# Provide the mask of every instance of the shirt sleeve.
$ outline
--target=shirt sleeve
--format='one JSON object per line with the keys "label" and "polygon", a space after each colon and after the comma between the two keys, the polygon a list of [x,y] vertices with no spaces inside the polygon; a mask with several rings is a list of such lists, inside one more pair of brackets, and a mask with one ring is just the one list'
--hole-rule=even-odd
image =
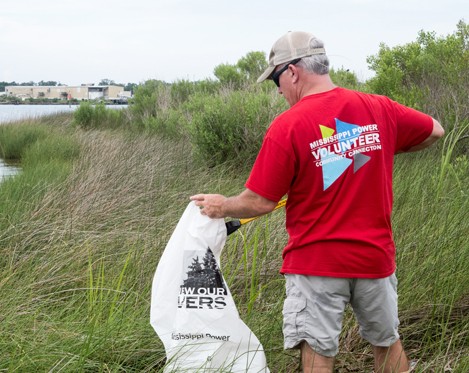
{"label": "shirt sleeve", "polygon": [[396,117],[396,126],[397,130],[396,145],[396,151],[406,151],[410,148],[421,143],[431,135],[433,128],[433,121],[432,117],[419,111],[394,102],[394,110]]}
{"label": "shirt sleeve", "polygon": [[289,147],[290,143],[286,137],[282,145],[272,137],[272,130],[265,137],[260,151],[254,164],[249,177],[245,185],[249,189],[267,199],[277,202],[288,192],[294,176],[295,164],[294,152]]}

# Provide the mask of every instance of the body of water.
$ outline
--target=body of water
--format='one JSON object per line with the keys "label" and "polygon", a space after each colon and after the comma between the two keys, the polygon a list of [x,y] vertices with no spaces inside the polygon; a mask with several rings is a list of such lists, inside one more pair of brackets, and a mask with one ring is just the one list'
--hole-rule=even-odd
{"label": "body of water", "polygon": [[[65,112],[70,112],[76,109],[76,105],[69,106],[67,105],[0,105],[0,125],[11,122],[27,119],[33,119],[41,116]],[[20,170],[20,168],[7,163],[0,158],[0,181],[7,177],[17,174]]]}
{"label": "body of water", "polygon": [[[80,105],[24,105],[21,104],[17,105],[0,105],[0,124],[22,120],[27,119],[32,119],[46,115],[50,115],[55,114],[66,112],[72,112],[77,109]],[[127,107],[127,105],[107,105],[106,108],[118,109],[122,109]]]}
{"label": "body of water", "polygon": [[27,119],[32,119],[46,115],[56,114],[64,112],[73,112],[79,105],[14,105],[0,105],[0,124],[22,120]]}
{"label": "body of water", "polygon": [[0,183],[4,178],[15,175],[20,171],[20,168],[10,164],[5,163],[1,158],[0,160]]}
{"label": "body of water", "polygon": [[[0,105],[0,125],[3,124],[22,120],[38,118],[38,117],[66,112],[72,112],[78,108],[78,105],[21,105]],[[18,173],[20,169],[17,167],[6,163],[0,157],[0,181],[4,178]],[[127,105],[107,105],[108,108],[122,109],[127,107]]]}

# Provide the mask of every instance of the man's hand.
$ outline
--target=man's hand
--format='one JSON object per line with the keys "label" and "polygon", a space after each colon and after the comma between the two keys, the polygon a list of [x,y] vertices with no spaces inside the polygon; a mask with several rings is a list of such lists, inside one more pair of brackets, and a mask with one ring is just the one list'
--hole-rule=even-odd
{"label": "man's hand", "polygon": [[196,194],[198,195],[191,196],[190,199],[195,202],[196,206],[198,206],[201,210],[202,215],[205,215],[211,218],[223,218],[227,216],[224,213],[223,208],[224,202],[228,199],[224,196],[219,194]]}

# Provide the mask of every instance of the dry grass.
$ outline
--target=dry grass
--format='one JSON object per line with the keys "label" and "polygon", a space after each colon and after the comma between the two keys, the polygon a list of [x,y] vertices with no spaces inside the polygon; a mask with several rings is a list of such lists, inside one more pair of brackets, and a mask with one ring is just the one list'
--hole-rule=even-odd
{"label": "dry grass", "polygon": [[[134,372],[159,371],[164,362],[164,349],[149,324],[150,285],[159,257],[192,194],[200,192],[238,193],[242,188],[247,173],[222,167],[208,168],[194,162],[189,143],[152,136],[94,131],[71,131],[81,150],[66,178],[50,183],[19,219],[11,220],[0,236],[0,261],[2,272],[0,283],[0,371],[119,371]],[[464,372],[468,365],[464,358],[468,351],[467,245],[467,221],[462,210],[467,204],[464,194],[448,193],[458,183],[446,178],[439,200],[435,195],[440,171],[423,156],[399,161],[396,170],[396,236],[400,249],[399,255],[402,331],[405,345],[412,358],[419,359],[418,372]],[[222,268],[243,319],[255,333],[263,344],[272,372],[293,372],[298,370],[298,352],[284,351],[281,325],[284,288],[282,277],[278,275],[282,248],[286,240],[283,211],[278,211],[242,228],[227,241],[222,258]],[[336,372],[368,372],[372,370],[372,355],[370,346],[361,340],[353,316],[347,311]],[[453,172],[461,183],[464,176],[455,164]],[[410,173],[416,176],[411,179],[405,176]]]}

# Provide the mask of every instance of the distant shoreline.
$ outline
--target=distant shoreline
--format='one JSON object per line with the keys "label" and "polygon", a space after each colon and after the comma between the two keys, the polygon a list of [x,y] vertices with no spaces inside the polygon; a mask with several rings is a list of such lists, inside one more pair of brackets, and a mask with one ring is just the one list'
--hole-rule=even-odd
{"label": "distant shoreline", "polygon": [[[27,102],[21,101],[19,102],[0,102],[0,105],[52,105],[61,106],[65,105],[72,106],[70,105],[79,106],[81,102],[87,102],[85,101],[61,102]],[[128,105],[128,102],[104,102],[105,105]],[[97,103],[91,102],[94,104],[99,104],[103,102]]]}
{"label": "distant shoreline", "polygon": [[0,102],[0,105],[58,105],[56,106],[63,105],[79,105],[79,103],[68,103],[50,102],[51,103],[45,102]]}

